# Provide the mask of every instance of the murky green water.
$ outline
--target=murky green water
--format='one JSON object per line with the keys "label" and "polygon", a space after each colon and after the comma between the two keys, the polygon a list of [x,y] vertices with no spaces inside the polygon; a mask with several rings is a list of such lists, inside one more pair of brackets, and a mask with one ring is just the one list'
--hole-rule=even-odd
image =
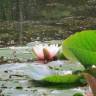
{"label": "murky green water", "polygon": [[[32,52],[32,47],[35,44],[33,43],[38,44],[42,42],[49,43],[51,42],[52,44],[57,43],[61,44],[60,43],[66,38],[70,35],[76,32],[83,30],[96,29],[96,0],[46,0],[0,0],[0,65],[0,96],[71,96],[78,91],[79,92],[76,87],[76,90],[71,89],[58,89],[50,88],[42,86],[35,86],[35,82],[32,82],[32,78],[30,78],[24,73],[24,68],[22,72],[21,68],[23,66],[26,71],[26,67],[25,66],[31,62],[31,64],[35,64],[32,62],[36,59]],[[29,48],[23,50],[21,49],[17,50],[14,55],[14,50],[10,49],[9,47],[5,48],[1,48],[3,47],[10,46],[19,46],[23,45],[26,46],[26,43]],[[66,64],[68,64],[63,68],[69,68],[70,70],[78,67],[70,66],[68,67],[69,62],[67,60]],[[15,64],[18,63],[19,61],[19,64]],[[58,61],[54,62],[57,63],[57,62]]]}
{"label": "murky green water", "polygon": [[[0,95],[9,96],[59,96],[71,96],[77,92],[82,92],[80,93],[84,92],[78,89],[80,87],[68,88],[70,89],[63,87],[53,87],[55,86],[51,87],[47,87],[50,85],[45,86],[41,83],[37,81],[38,82],[31,81],[37,79],[38,73],[42,78],[42,75],[47,76],[41,73],[45,73],[48,71],[44,72],[42,71],[45,71],[40,69],[45,67],[44,66],[47,68],[49,66],[54,69],[55,68],[59,68],[58,73],[60,69],[62,71],[66,69],[67,70],[72,70],[74,71],[78,69],[79,70],[83,70],[83,65],[82,67],[79,63],[75,63],[77,64],[77,66],[73,63],[69,61],[56,61],[50,62],[46,65],[41,64],[43,63],[36,62],[38,61],[28,63],[27,59],[28,61],[30,58],[30,60],[34,59],[32,52],[30,55],[31,50],[30,47],[26,48],[26,46],[24,50],[23,46],[21,50],[20,48],[18,49],[17,47],[16,53],[16,57],[14,57],[13,50],[9,48],[0,48],[0,52],[0,57],[3,56],[9,60],[6,64],[1,63],[0,68]],[[18,63],[18,60],[17,63],[13,63],[13,61],[9,62],[11,60],[17,59],[17,58],[23,62],[25,63]],[[34,72],[35,68],[37,72],[36,72],[35,76],[34,74],[35,78],[34,77],[33,78],[31,73]],[[32,70],[29,70],[28,64],[34,67]],[[32,47],[33,42],[31,45],[29,43],[28,46],[30,45]],[[58,67],[61,66],[63,67]],[[42,72],[40,72],[41,70]]]}
{"label": "murky green water", "polygon": [[[26,71],[28,71],[28,69],[27,70],[27,65],[29,64],[33,66],[34,64],[34,68],[38,66],[37,64],[36,66],[36,63],[13,63],[11,64],[5,64],[0,66],[0,95],[9,96],[59,96],[57,95],[62,96],[71,96],[76,93],[79,92],[83,93],[83,91],[78,89],[80,88],[79,87],[67,89],[65,88],[58,88],[58,87],[56,88],[52,87],[48,88],[48,87],[43,85],[38,82],[36,83],[33,81],[31,80],[35,80],[31,78],[33,77],[30,78],[31,75],[27,75],[28,74],[28,72],[27,73],[26,75]],[[64,64],[62,61],[55,61],[48,64],[51,66],[51,65],[53,66],[57,66],[55,65],[56,63],[57,62],[58,65],[60,63]],[[48,66],[46,65],[41,65],[40,63],[39,67],[41,66],[43,69],[43,66]],[[70,61],[69,63],[66,60],[65,64],[67,64],[69,64],[70,65]],[[80,66],[77,66],[77,70],[79,67]],[[29,74],[31,74],[30,71],[29,71]],[[71,69],[71,65],[70,67],[69,69]],[[41,75],[43,75],[42,73]]]}

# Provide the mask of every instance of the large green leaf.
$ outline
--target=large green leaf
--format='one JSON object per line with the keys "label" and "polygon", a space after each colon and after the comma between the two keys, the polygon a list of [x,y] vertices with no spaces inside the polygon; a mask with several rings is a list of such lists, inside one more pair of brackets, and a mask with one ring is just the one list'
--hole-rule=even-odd
{"label": "large green leaf", "polygon": [[63,49],[63,52],[65,56],[69,59],[74,60],[78,60],[87,68],[93,66],[91,65],[96,65],[96,30],[87,30],[85,31],[79,32],[75,34],[70,36],[70,37],[65,40],[64,41],[62,45]]}

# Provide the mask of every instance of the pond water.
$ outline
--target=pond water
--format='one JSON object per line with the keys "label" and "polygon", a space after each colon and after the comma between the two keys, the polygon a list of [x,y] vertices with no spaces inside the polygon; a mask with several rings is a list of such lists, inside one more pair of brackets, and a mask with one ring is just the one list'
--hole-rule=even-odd
{"label": "pond water", "polygon": [[[80,88],[80,86],[76,86],[71,88],[72,87],[67,88],[64,86],[62,87],[61,85],[56,87],[57,84],[50,86],[51,83],[48,84],[37,81],[43,78],[47,76],[49,74],[63,74],[63,72],[69,70],[75,72],[77,70],[84,70],[83,66],[77,62],[78,63],[73,63],[69,61],[65,60],[59,60],[50,62],[47,64],[43,64],[39,62],[33,60],[36,58],[32,52],[32,47],[34,44],[33,42],[29,43],[28,43],[27,46],[19,47],[14,47],[16,48],[16,52],[14,55],[14,49],[13,51],[12,47],[4,48],[0,48],[0,57],[4,56],[3,57],[3,60],[1,57],[0,68],[0,94],[6,96],[59,96],[57,95],[64,96],[71,96],[76,93],[79,92],[83,93],[85,89],[87,88],[85,88],[81,87],[81,89]],[[53,69],[50,72],[49,68]],[[37,44],[40,44],[40,42],[37,42]],[[83,88],[84,90],[80,90],[82,89]],[[53,43],[52,41],[51,43]],[[34,81],[35,79],[36,81]],[[36,45],[36,42],[35,43]],[[41,70],[42,69],[44,70]]]}
{"label": "pond water", "polygon": [[[31,42],[25,45],[27,46],[22,46],[15,47],[13,46],[4,48],[0,48],[0,69],[0,94],[6,96],[59,96],[71,96],[78,92],[84,94],[85,90],[88,90],[88,88],[84,86],[85,84],[86,83],[82,84],[76,84],[76,86],[71,86],[71,84],[67,85],[62,83],[60,84],[52,84],[52,83],[48,81],[50,83],[46,83],[46,79],[44,82],[43,79],[44,78],[46,78],[48,76],[56,74],[62,75],[66,74],[64,72],[68,71],[69,74],[71,70],[73,72],[74,72],[78,70],[78,72],[84,70],[84,67],[78,62],[74,62],[76,63],[66,60],[60,60],[52,61],[47,64],[44,64],[41,62],[36,61],[36,57],[32,52],[32,47],[39,44],[59,44],[62,42],[60,41],[51,41],[43,42],[43,43],[39,41],[40,42],[34,41],[36,42]],[[14,47],[15,49],[15,54],[14,51]],[[69,79],[68,82],[70,81]],[[66,83],[66,80],[65,81]],[[82,87],[83,86],[85,87]]]}
{"label": "pond water", "polygon": [[[64,65],[63,70],[65,69],[70,70],[74,70],[74,68],[75,64],[72,64],[72,66],[69,66],[70,65],[70,62],[66,61],[55,61],[53,62],[48,63],[50,64],[44,65],[43,65],[39,63],[34,62],[32,63],[16,63],[8,64],[4,64],[0,66],[0,92],[1,96],[29,96],[59,96],[57,95],[62,96],[71,96],[77,92],[79,92],[83,93],[83,91],[78,88],[80,87],[71,88],[67,89],[63,87],[63,88],[58,87],[56,88],[55,86],[55,88],[50,85],[50,82],[49,84],[51,87],[50,88],[39,83],[40,82],[36,83],[33,81],[31,80],[34,80],[33,75],[31,74],[33,71],[34,74],[33,70],[29,71],[28,66],[29,65],[34,66],[35,70],[39,64],[39,68],[38,72],[40,73],[36,72],[35,77],[39,74],[39,75],[43,75],[44,70],[40,70],[45,66],[55,66],[59,64],[60,65]],[[77,64],[77,68],[75,67],[75,68],[75,70],[78,69],[82,69],[83,67],[81,66],[80,68],[80,64],[77,63]],[[31,79],[30,77],[30,73],[31,75]],[[27,75],[28,73],[29,75],[29,76]],[[68,66],[70,67],[69,69]],[[26,72],[27,71],[29,72]]]}
{"label": "pond water", "polygon": [[[96,29],[96,0],[0,0],[0,96],[71,96],[77,92],[85,93],[84,92],[84,90],[90,89],[86,86],[81,87],[80,85],[73,88],[64,88],[65,86],[59,88],[56,86],[52,86],[52,87],[44,85],[41,81],[43,81],[40,79],[48,80],[43,78],[44,77],[50,74],[58,74],[60,75],[67,70],[70,74],[70,70],[74,73],[79,73],[75,70],[77,70],[80,72],[84,69],[78,61],[74,63],[64,59],[65,60],[60,60],[49,62],[45,64],[38,62],[36,57],[33,53],[31,48],[35,45],[42,44],[56,44],[61,45],[62,41],[72,34],[84,30]],[[46,71],[42,70],[40,69],[46,69]],[[51,85],[51,82],[47,84]],[[15,47],[15,52],[14,50]],[[85,81],[84,84],[86,83]]]}

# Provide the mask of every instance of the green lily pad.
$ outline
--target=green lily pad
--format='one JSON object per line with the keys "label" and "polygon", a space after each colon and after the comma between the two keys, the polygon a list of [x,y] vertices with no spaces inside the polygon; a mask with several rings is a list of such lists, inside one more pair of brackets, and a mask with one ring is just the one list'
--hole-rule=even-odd
{"label": "green lily pad", "polygon": [[64,54],[67,58],[75,61],[78,60],[85,66],[83,67],[91,67],[92,65],[96,65],[96,30],[88,30],[80,32],[79,32],[71,36],[65,40],[64,41],[62,45],[63,49],[63,52]]}
{"label": "green lily pad", "polygon": [[61,83],[70,84],[74,83],[74,85],[77,81],[78,84],[82,83],[83,77],[81,75],[75,74],[68,74],[66,75],[51,75],[43,79],[45,81],[56,83]]}

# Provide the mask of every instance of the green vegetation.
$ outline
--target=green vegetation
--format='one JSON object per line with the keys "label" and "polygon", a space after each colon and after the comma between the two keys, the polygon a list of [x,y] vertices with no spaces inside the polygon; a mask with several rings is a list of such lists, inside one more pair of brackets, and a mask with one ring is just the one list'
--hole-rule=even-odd
{"label": "green vegetation", "polygon": [[21,41],[23,44],[27,44],[25,43],[37,40],[36,41],[55,40],[59,40],[64,39],[74,32],[86,29],[96,29],[95,24],[96,26],[96,19],[95,15],[96,11],[95,4],[96,4],[96,0],[74,0],[59,0],[61,1],[55,0],[51,0],[53,1],[47,0],[24,0],[0,0],[0,47],[14,45],[18,45]]}
{"label": "green vegetation", "polygon": [[77,33],[76,34],[69,37],[68,39],[64,40],[63,45],[63,52],[65,56],[72,60],[75,59],[79,60],[81,63],[82,64],[87,68],[92,67],[92,65],[96,65],[96,38],[95,40],[96,36],[96,30],[87,30],[85,31],[84,31]]}
{"label": "green vegetation", "polygon": [[[96,66],[96,39],[95,41],[96,37],[96,30],[87,30],[85,31],[84,31],[77,33],[76,34],[71,36],[65,40],[64,41],[62,47],[63,45],[63,52],[66,57],[72,60],[76,60],[80,61],[82,65],[86,68],[85,71],[84,73],[83,71],[83,75],[88,83],[92,91],[94,96],[96,95],[96,89],[95,91],[96,87],[96,74],[95,76],[96,72],[96,67],[94,68],[92,68],[93,65]],[[86,70],[87,69],[89,70]]]}
{"label": "green vegetation", "polygon": [[[96,4],[96,0],[77,0],[79,1],[75,0],[74,1],[72,0],[59,0],[61,1],[55,0],[51,0],[53,1],[47,0],[30,0],[32,1],[28,0],[27,1],[25,0],[14,0],[16,1],[10,0],[0,0],[0,12],[1,12],[0,16],[0,20],[15,20],[19,21],[21,17],[23,18],[24,22],[26,20],[39,20],[37,19],[41,20],[48,19],[46,20],[54,19],[58,19],[63,18],[67,16],[83,16],[81,15],[86,16],[90,16],[91,13],[91,16],[95,16],[96,9],[95,9],[94,5]],[[26,5],[27,3],[27,7]],[[22,16],[21,15],[22,13]]]}
{"label": "green vegetation", "polygon": [[58,75],[52,75],[45,78],[43,80],[48,82],[55,83],[69,84],[74,84],[72,83],[76,84],[76,82],[79,86],[80,84],[83,85],[83,83],[86,83],[81,81],[84,79],[82,76],[81,76],[77,74],[78,75],[74,74],[69,74],[67,75],[60,75],[62,76]]}
{"label": "green vegetation", "polygon": [[[64,48],[60,49],[64,51],[63,52],[64,56],[68,58],[69,59],[76,61],[80,61],[81,63],[85,68],[85,70],[81,72],[79,72],[79,74],[74,73],[66,75],[62,75],[58,74],[59,75],[53,75],[47,76],[42,80],[45,81],[57,84],[63,83],[64,85],[69,84],[71,84],[71,86],[76,84],[76,83],[80,84],[84,84],[85,83],[86,85],[85,80],[86,78],[86,80],[90,86],[92,90],[93,94],[95,94],[96,93],[95,88],[96,90],[96,68],[92,68],[92,65],[96,65],[96,40],[95,42],[96,36],[96,30],[84,30],[86,31],[78,32],[75,34],[70,36],[66,39],[63,42],[62,47]],[[80,94],[76,94],[73,96],[83,96]],[[85,78],[84,80],[84,76]]]}

